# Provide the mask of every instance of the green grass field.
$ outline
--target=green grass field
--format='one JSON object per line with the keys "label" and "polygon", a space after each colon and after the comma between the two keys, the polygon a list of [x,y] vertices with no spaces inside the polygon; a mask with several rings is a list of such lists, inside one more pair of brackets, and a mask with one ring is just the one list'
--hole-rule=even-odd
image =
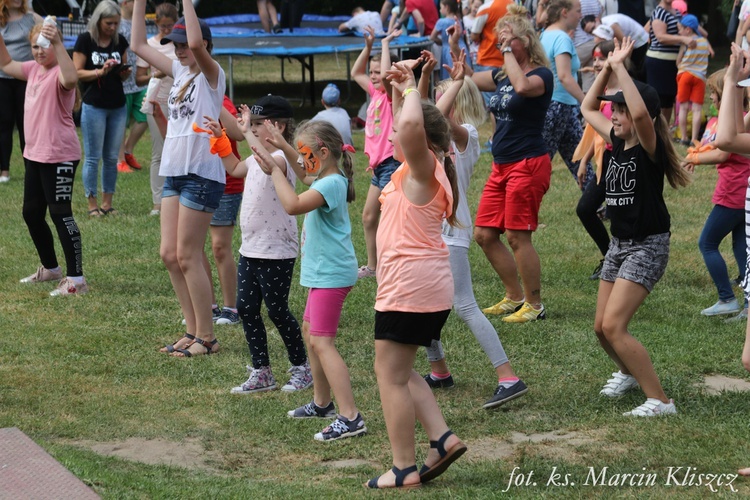
{"label": "green grass field", "polygon": [[[114,204],[122,215],[88,220],[80,173],[75,188],[74,212],[83,236],[85,274],[92,290],[83,297],[49,298],[52,284],[22,285],[17,281],[35,270],[39,261],[21,216],[23,167],[16,151],[9,184],[0,185],[0,260],[0,427],[17,426],[104,498],[228,498],[357,497],[388,494],[365,492],[361,483],[390,467],[390,454],[373,368],[373,309],[375,281],[359,282],[346,301],[337,344],[350,369],[355,397],[370,430],[368,436],[325,445],[311,439],[326,423],[288,420],[284,412],[310,400],[312,393],[288,394],[279,391],[252,396],[231,396],[228,389],[244,381],[249,356],[241,327],[216,327],[222,350],[218,355],[185,360],[158,354],[158,348],[181,335],[181,314],[159,254],[159,221],[147,215],[151,207],[147,171],[119,176]],[[516,371],[530,387],[528,395],[493,412],[480,409],[495,387],[494,371],[469,330],[452,315],[442,333],[456,388],[436,394],[449,426],[468,444],[469,452],[438,480],[411,494],[413,498],[490,498],[504,493],[518,498],[557,497],[591,498],[638,497],[702,498],[711,495],[750,495],[750,483],[741,477],[730,485],[707,484],[706,474],[728,474],[749,463],[748,393],[726,392],[711,396],[701,384],[707,374],[748,378],[740,362],[745,325],[700,316],[699,311],[715,302],[717,296],[696,244],[709,210],[717,173],[713,167],[699,166],[689,188],[664,193],[672,216],[672,251],[667,273],[633,319],[632,332],[647,346],[667,394],[675,399],[680,414],[662,419],[632,419],[620,415],[643,402],[643,394],[637,390],[616,401],[600,397],[598,392],[614,368],[598,344],[592,330],[597,283],[587,279],[600,257],[574,214],[579,193],[568,171],[556,160],[534,241],[542,262],[542,296],[548,312],[547,321],[513,326],[492,318]],[[477,301],[484,307],[502,298],[504,290],[478,247],[473,244],[470,254]],[[363,134],[357,132],[356,201],[350,207],[354,244],[361,262],[365,257],[360,215],[369,181],[362,152]],[[288,364],[283,345],[273,329],[268,333],[276,379],[285,383]],[[483,154],[469,195],[474,210],[490,167],[490,155]],[[294,283],[291,296],[292,311],[301,316],[307,292]],[[343,79],[344,73],[333,59],[317,80]],[[106,455],[95,450],[127,448],[140,462]],[[135,155],[144,163],[150,154],[148,135],[139,144]],[[266,91],[244,84],[237,103]],[[622,486],[591,484],[604,471]],[[640,484],[630,485],[624,474],[652,474]],[[733,277],[738,272],[727,243],[722,247]],[[425,434],[418,428],[418,461],[427,449]],[[417,370],[428,370],[425,356],[419,356]],[[178,451],[170,460],[165,451],[175,445]]]}

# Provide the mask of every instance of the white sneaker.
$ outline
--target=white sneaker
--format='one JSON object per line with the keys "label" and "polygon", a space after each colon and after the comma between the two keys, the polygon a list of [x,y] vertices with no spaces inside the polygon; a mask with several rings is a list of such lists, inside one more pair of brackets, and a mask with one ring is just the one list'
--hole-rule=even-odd
{"label": "white sneaker", "polygon": [[35,273],[27,277],[21,279],[19,283],[34,283],[50,281],[58,281],[63,278],[62,271],[59,267],[56,271],[49,270],[42,266],[40,266]]}
{"label": "white sneaker", "polygon": [[600,392],[601,395],[613,398],[622,396],[623,394],[632,389],[638,387],[638,384],[635,378],[631,375],[624,374],[620,371],[612,373],[612,378],[607,380],[607,382]]}
{"label": "white sneaker", "polygon": [[3,175],[4,176],[0,176],[0,183],[5,183],[9,182],[10,178],[11,177],[7,176]]}
{"label": "white sneaker", "polygon": [[668,403],[663,403],[661,400],[653,398],[648,398],[645,403],[634,409],[632,411],[623,413],[623,416],[628,416],[651,417],[673,414],[677,413],[675,405],[671,398]]}
{"label": "white sneaker", "polygon": [[88,287],[85,279],[80,283],[76,283],[70,278],[66,277],[61,280],[59,284],[50,294],[50,296],[82,295],[88,293]]}

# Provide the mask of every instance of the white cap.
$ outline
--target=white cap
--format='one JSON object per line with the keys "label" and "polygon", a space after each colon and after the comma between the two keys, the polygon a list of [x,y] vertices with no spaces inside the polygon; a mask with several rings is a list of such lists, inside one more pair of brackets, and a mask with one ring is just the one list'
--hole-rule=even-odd
{"label": "white cap", "polygon": [[594,29],[592,33],[594,36],[604,40],[612,40],[614,37],[614,33],[613,29],[609,26],[601,24]]}

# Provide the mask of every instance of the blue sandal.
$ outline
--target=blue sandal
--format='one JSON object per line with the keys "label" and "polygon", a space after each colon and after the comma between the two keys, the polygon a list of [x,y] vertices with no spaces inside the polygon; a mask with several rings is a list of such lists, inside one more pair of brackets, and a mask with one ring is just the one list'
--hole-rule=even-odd
{"label": "blue sandal", "polygon": [[436,448],[441,459],[431,467],[423,465],[419,472],[420,476],[421,482],[424,483],[436,478],[444,472],[456,460],[467,451],[466,445],[460,441],[447,451],[444,447],[444,445],[449,436],[454,434],[450,429],[437,441],[430,441],[430,448]]}
{"label": "blue sandal", "polygon": [[364,485],[368,488],[374,489],[395,488],[415,488],[421,486],[421,483],[405,485],[403,483],[406,477],[410,474],[417,471],[416,465],[411,466],[403,469],[398,469],[397,467],[393,466],[391,470],[395,476],[395,486],[390,486],[384,487],[378,486],[378,481],[382,475],[371,479]]}

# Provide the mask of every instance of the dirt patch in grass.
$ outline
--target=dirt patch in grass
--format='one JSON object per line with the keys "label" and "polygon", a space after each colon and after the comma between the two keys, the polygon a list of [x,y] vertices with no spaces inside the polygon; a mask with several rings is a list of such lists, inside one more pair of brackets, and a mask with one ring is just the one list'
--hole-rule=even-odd
{"label": "dirt patch in grass", "polygon": [[70,443],[75,446],[84,447],[104,456],[112,456],[128,460],[154,465],[165,465],[196,469],[216,471],[213,465],[220,461],[221,457],[217,453],[205,450],[199,438],[187,439],[179,442],[157,439],[130,438],[123,441],[110,442],[78,441]]}
{"label": "dirt patch in grass", "polygon": [[724,391],[745,392],[750,390],[750,381],[747,380],[719,375],[706,375],[702,385],[708,395],[717,395]]}
{"label": "dirt patch in grass", "polygon": [[511,459],[521,447],[526,447],[528,452],[529,447],[546,456],[562,459],[571,462],[578,461],[579,457],[576,448],[580,446],[590,446],[598,441],[596,433],[559,430],[555,430],[550,432],[533,434],[525,434],[513,431],[507,439],[500,439],[486,438],[468,442],[469,453],[467,455],[469,459],[484,460],[488,459],[492,460]]}
{"label": "dirt patch in grass", "polygon": [[378,467],[380,464],[376,462],[360,459],[347,459],[343,460],[337,460],[325,461],[321,462],[321,465],[335,469],[352,468],[362,466]]}

